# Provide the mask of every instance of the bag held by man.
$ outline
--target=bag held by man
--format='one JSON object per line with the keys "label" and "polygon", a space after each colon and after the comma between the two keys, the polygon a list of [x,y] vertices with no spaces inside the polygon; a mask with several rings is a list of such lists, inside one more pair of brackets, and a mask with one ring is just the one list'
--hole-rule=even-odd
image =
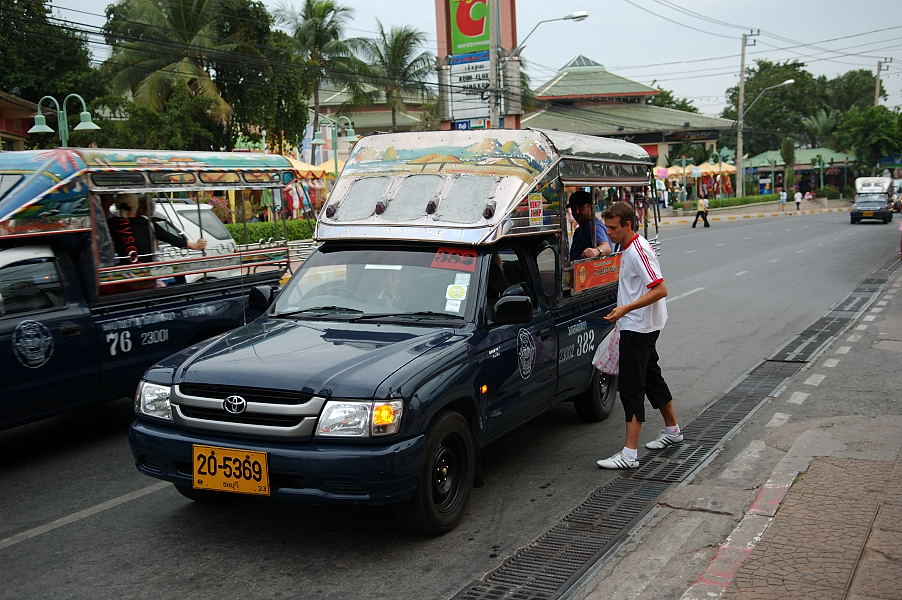
{"label": "bag held by man", "polygon": [[618,374],[619,362],[619,354],[620,334],[619,325],[615,323],[609,334],[600,342],[596,350],[592,363],[597,369],[603,373],[614,375]]}

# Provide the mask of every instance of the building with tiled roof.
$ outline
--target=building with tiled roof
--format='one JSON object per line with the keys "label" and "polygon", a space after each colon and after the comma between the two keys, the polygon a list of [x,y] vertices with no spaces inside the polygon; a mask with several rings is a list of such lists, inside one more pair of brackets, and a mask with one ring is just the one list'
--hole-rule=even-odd
{"label": "building with tiled roof", "polygon": [[28,137],[28,130],[33,124],[32,119],[37,113],[38,107],[34,103],[9,93],[0,91],[0,150],[25,150],[25,142]]}
{"label": "building with tiled roof", "polygon": [[543,105],[540,109],[524,117],[521,122],[524,127],[558,130],[623,139],[641,145],[653,156],[657,157],[658,165],[666,165],[670,148],[686,141],[704,144],[709,151],[714,151],[720,132],[731,128],[734,121],[649,104],[650,99],[661,92],[657,89],[607,71],[604,66],[584,56],[577,56],[535,91],[537,98]]}

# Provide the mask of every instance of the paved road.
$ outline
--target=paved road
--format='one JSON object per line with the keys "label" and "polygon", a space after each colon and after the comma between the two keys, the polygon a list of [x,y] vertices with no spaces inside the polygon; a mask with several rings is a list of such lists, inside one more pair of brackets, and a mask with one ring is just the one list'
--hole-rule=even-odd
{"label": "paved road", "polygon": [[[607,423],[581,424],[569,406],[561,406],[493,445],[485,451],[486,486],[474,492],[466,518],[457,530],[439,539],[425,539],[397,532],[386,509],[330,509],[243,500],[212,507],[195,505],[134,471],[124,435],[131,407],[124,402],[0,434],[0,562],[5,566],[0,598],[72,597],[77,598],[227,598],[250,597],[334,598],[447,598],[543,532],[589,492],[614,476],[594,468],[594,458],[615,452],[622,444],[622,420],[618,411]],[[848,294],[899,243],[897,227],[874,224],[850,226],[844,213],[716,224],[709,229],[669,228],[662,231],[663,266],[670,293],[670,322],[659,343],[666,372],[685,423],[758,362]],[[647,439],[657,433],[654,421],[642,434]]]}

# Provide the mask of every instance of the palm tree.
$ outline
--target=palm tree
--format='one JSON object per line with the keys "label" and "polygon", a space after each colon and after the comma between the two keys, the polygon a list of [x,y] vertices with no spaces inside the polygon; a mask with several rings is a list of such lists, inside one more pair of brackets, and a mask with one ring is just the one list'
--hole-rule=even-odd
{"label": "palm tree", "polygon": [[320,92],[321,84],[325,81],[353,84],[360,69],[349,47],[349,41],[342,38],[345,24],[352,14],[352,9],[330,0],[304,0],[304,5],[298,13],[289,5],[281,5],[273,12],[278,23],[287,24],[290,28],[296,51],[307,74],[310,79],[314,105],[313,131],[317,131],[319,126]]}
{"label": "palm tree", "polygon": [[386,101],[392,112],[392,129],[397,130],[397,113],[406,109],[403,96],[413,94],[426,95],[426,82],[435,71],[435,57],[430,53],[425,51],[417,53],[426,40],[426,34],[411,27],[392,27],[389,32],[385,31],[382,24],[377,19],[378,29],[378,38],[352,40],[351,45],[360,55],[366,66],[366,81],[384,93]]}
{"label": "palm tree", "polygon": [[[158,110],[175,88],[186,88],[190,95],[206,97],[213,101],[211,115],[223,123],[228,122],[232,109],[222,97],[206,66],[212,56],[219,56],[244,48],[239,35],[234,35],[219,39],[216,33],[216,22],[222,6],[221,0],[125,0],[120,15],[125,15],[121,30],[128,31],[105,64],[113,75],[111,85],[116,92],[130,91],[136,104]],[[115,29],[116,25],[108,23],[106,27]]]}
{"label": "palm tree", "polygon": [[834,110],[826,110],[822,108],[812,116],[802,118],[801,122],[813,145],[817,146],[832,147],[834,139],[834,132],[838,124],[839,112]]}

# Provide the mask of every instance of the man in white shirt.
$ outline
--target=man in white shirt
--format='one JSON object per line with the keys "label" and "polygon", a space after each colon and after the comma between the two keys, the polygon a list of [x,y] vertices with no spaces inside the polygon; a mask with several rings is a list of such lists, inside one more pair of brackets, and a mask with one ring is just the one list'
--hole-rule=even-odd
{"label": "man in white shirt", "polygon": [[609,322],[619,321],[620,335],[620,348],[618,388],[626,419],[626,442],[622,451],[607,459],[596,461],[598,466],[605,469],[630,469],[638,467],[638,444],[642,424],[645,420],[644,400],[647,395],[651,405],[661,412],[666,427],[656,439],[646,444],[647,449],[660,449],[682,442],[683,438],[672,405],[672,395],[662,375],[655,345],[660,332],[667,320],[667,311],[664,299],[668,294],[656,255],[647,241],[632,229],[636,215],[632,206],[623,202],[616,202],[601,214],[611,241],[622,248],[617,305],[605,318]]}

